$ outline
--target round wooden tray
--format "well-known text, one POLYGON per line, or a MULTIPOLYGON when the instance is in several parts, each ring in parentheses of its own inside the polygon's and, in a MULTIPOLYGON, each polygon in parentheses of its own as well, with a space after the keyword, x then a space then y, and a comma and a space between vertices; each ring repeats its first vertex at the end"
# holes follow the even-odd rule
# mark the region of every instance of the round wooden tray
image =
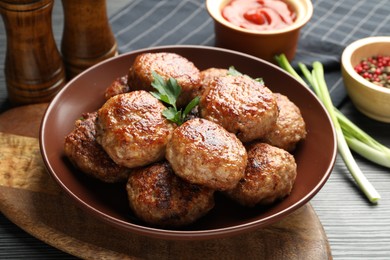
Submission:
POLYGON ((164 240, 145 237, 115 229, 111 226, 89 215, 74 205, 70 199, 64 195, 45 170, 39 150, 38 135, 41 118, 48 104, 39 104, 15 108, 0 115, 0 154, 2 158, 0 162, 0 209, 5 216, 27 232, 48 244, 75 256, 86 259, 112 258, 129 259, 140 258, 153 259, 157 258, 164 259, 227 259, 241 258, 252 259, 332 259, 328 241, 322 225, 311 205, 307 204, 283 220, 271 226, 256 231, 222 239, 195 241, 180 241, 164 240))

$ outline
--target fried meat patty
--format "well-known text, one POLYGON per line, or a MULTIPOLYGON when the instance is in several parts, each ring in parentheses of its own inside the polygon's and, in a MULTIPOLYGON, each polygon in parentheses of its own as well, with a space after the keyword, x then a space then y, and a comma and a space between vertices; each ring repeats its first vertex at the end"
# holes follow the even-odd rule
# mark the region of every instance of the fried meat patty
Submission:
POLYGON ((254 80, 246 76, 236 76, 229 75, 213 79, 206 88, 201 97, 199 105, 201 117, 219 124, 232 133, 236 134, 239 139, 243 142, 249 142, 261 138, 274 127, 278 116, 278 107, 273 93, 265 86, 261 83, 254 80))
POLYGON ((65 137, 64 150, 65 154, 73 164, 83 172, 102 181, 110 183, 118 182, 127 180, 129 172, 128 168, 117 165, 108 155, 100 145, 96 142, 96 131, 95 124, 97 113, 85 113, 81 119, 76 120, 74 130, 65 137))
POLYGON ((119 77, 115 79, 105 91, 104 96, 106 100, 116 95, 126 93, 130 91, 130 90, 127 84, 128 79, 127 75, 125 76, 119 77))
POLYGON ((207 85, 208 83, 209 82, 219 77, 228 75, 229 70, 222 68, 218 68, 213 67, 200 71, 200 73, 201 81, 203 85, 207 85))
POLYGON ((201 82, 200 79, 200 71, 192 62, 180 55, 173 53, 160 52, 158 53, 144 53, 137 56, 128 73, 128 83, 130 90, 140 90, 155 91, 151 84, 154 80, 152 73, 154 71, 161 76, 164 80, 168 80, 170 77, 175 78, 182 89, 180 96, 177 102, 177 106, 180 107, 184 106, 190 102, 195 96, 200 87, 201 82))
POLYGON ((284 150, 265 143, 256 143, 249 146, 247 151, 248 155, 248 161, 245 172, 245 176, 240 181, 236 187, 224 193, 240 204, 246 206, 252 207, 256 205, 268 205, 290 194, 296 178, 297 173, 295 159, 291 154, 284 150))
POLYGON ((299 108, 285 96, 279 93, 274 93, 277 103, 279 110, 279 115, 277 119, 275 127, 271 131, 267 133, 263 139, 263 141, 272 145, 283 149, 292 152, 295 148, 297 143, 305 138, 307 133, 305 123, 299 108))
POLYGON ((177 175, 190 182, 218 190, 224 190, 233 188, 243 176, 247 160, 247 156, 245 148, 235 135, 228 132, 221 126, 205 119, 197 118, 187 121, 175 129, 170 140, 167 145, 166 157, 177 175))
POLYGON ((126 188, 130 207, 138 218, 151 225, 163 227, 177 227, 187 225, 192 223, 210 211, 214 206, 213 190, 208 188, 193 184, 187 182, 175 175, 168 162, 164 161, 147 166, 134 169, 129 177, 126 188))
POLYGON ((145 91, 133 91, 128 93, 117 95, 111 98, 98 110, 97 131, 97 140, 112 159, 118 164, 130 168, 142 166, 155 162, 164 158, 166 145, 176 125, 169 121, 162 115, 162 111, 166 109, 164 105, 149 93, 145 91))
POLYGON ((205 87, 206 89, 210 81, 214 80, 215 78, 228 75, 229 70, 222 68, 218 68, 213 67, 200 71, 201 85, 197 95, 198 96, 200 97, 204 91, 205 87))

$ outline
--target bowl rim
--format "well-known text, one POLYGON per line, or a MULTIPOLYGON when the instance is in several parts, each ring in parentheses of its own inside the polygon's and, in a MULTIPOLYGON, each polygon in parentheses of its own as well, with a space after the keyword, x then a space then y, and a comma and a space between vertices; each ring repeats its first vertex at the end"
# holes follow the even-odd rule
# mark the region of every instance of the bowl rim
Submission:
POLYGON ((318 193, 328 180, 331 174, 336 161, 337 150, 336 135, 334 126, 327 111, 324 106, 314 94, 309 90, 307 90, 318 102, 323 109, 325 115, 330 124, 334 145, 332 153, 332 160, 325 170, 324 174, 313 189, 299 200, 298 202, 270 216, 257 220, 241 224, 228 227, 208 229, 206 230, 188 230, 164 229, 151 227, 121 220, 107 214, 93 207, 81 199, 73 192, 66 185, 55 173, 54 169, 50 162, 49 155, 45 153, 45 145, 46 147, 45 135, 49 134, 49 129, 45 129, 44 126, 48 120, 51 111, 55 109, 56 104, 60 98, 74 82, 85 74, 102 64, 107 63, 120 57, 153 50, 183 48, 191 48, 211 50, 226 52, 258 60, 285 73, 294 80, 297 80, 279 67, 267 61, 251 55, 237 51, 211 46, 185 45, 167 45, 163 46, 158 46, 139 49, 124 53, 101 62, 87 69, 68 82, 58 93, 49 104, 42 119, 39 136, 39 141, 40 149, 44 164, 50 174, 61 188, 67 191, 64 193, 78 206, 89 212, 96 217, 97 212, 101 220, 117 228, 120 227, 128 232, 131 225, 131 231, 137 234, 156 238, 174 240, 180 239, 183 240, 201 240, 215 238, 228 237, 242 233, 244 231, 250 231, 258 228, 259 223, 266 225, 274 223, 272 220, 276 217, 281 216, 287 216, 300 208, 308 202, 318 193))
POLYGON ((351 58, 354 53, 359 49, 365 46, 380 43, 388 43, 390 49, 390 36, 371 36, 373 37, 368 37, 357 40, 348 45, 344 50, 341 57, 341 61, 343 66, 345 70, 352 78, 358 82, 363 86, 376 91, 386 94, 390 94, 390 89, 383 87, 377 85, 365 79, 355 71, 353 66, 351 62, 351 58))
MULTIPOLYGON (((259 31, 248 29, 243 28, 235 25, 223 18, 221 14, 222 5, 225 0, 206 0, 206 7, 209 14, 215 21, 224 26, 231 29, 245 34, 256 35, 262 35, 267 36, 286 33, 300 29, 302 27, 309 21, 313 14, 314 9, 311 0, 284 0, 289 3, 292 1, 294 6, 298 5, 298 9, 306 12, 302 16, 300 12, 297 19, 294 23, 284 28, 279 29, 259 31)), ((230 2, 232 0, 226 0, 226 3, 230 2)))

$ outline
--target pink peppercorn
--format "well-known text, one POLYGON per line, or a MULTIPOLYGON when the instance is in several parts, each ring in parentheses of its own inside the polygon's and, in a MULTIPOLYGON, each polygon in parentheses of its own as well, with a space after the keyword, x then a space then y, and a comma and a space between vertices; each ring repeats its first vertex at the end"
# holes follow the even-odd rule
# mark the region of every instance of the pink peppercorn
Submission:
POLYGON ((364 78, 369 81, 379 86, 390 88, 390 56, 379 55, 370 57, 361 60, 361 62, 354 67, 355 71, 364 78))

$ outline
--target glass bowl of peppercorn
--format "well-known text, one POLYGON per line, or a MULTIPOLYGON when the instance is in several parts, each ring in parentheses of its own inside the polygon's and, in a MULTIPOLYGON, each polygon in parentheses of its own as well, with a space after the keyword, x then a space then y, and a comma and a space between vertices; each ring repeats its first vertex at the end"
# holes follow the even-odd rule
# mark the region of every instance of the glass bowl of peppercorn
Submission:
POLYGON ((349 96, 356 108, 365 115, 373 119, 383 122, 390 123, 390 36, 379 36, 364 38, 356 41, 347 46, 343 52, 341 59, 342 65, 342 73, 345 86, 349 96))

